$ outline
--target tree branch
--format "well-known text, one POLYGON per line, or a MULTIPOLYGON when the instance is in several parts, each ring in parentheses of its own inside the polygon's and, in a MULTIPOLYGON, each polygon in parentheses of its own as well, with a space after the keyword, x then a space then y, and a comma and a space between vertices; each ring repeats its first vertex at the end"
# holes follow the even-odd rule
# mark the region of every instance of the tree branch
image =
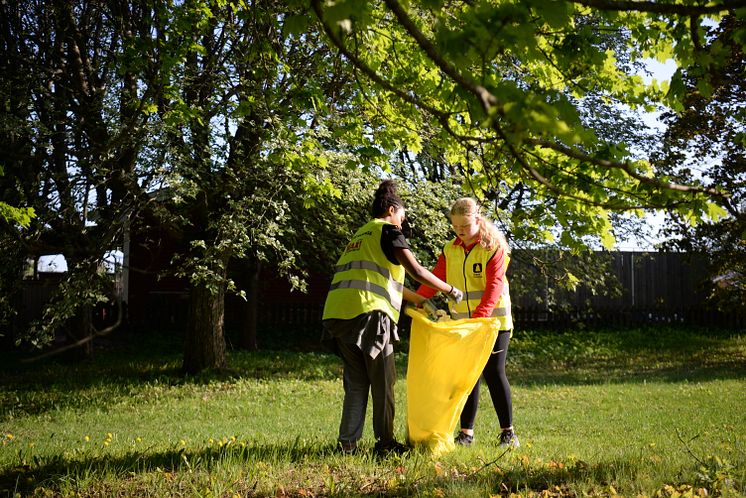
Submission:
MULTIPOLYGON (((687 203, 685 200, 663 203, 643 203, 645 200, 645 196, 634 192, 633 190, 627 190, 605 184, 602 181, 596 180, 575 170, 578 165, 572 170, 563 170, 551 162, 528 150, 527 155, 533 157, 535 161, 541 162, 547 168, 557 171, 565 177, 574 180, 590 187, 594 187, 602 189, 637 200, 640 203, 636 205, 631 204, 631 201, 626 203, 624 209, 671 209, 687 203)), ((582 186, 575 190, 585 191, 582 186)), ((634 183, 630 186, 634 190, 634 183)), ((561 183, 565 183, 564 179, 561 183)))
POLYGON ((385 80, 366 64, 355 55, 349 51, 343 41, 333 29, 328 25, 324 19, 323 11, 320 0, 312 0, 312 7, 318 18, 321 22, 325 32, 332 42, 348 60, 349 60, 362 72, 372 80, 387 90, 393 93, 403 100, 411 104, 422 108, 435 114, 439 114, 443 111, 441 111, 420 101, 408 93, 397 88, 385 80))
POLYGON ((604 11, 631 11, 670 14, 686 16, 694 16, 710 14, 714 14, 722 12, 746 7, 746 0, 723 0, 718 4, 707 6, 700 6, 662 3, 650 0, 646 1, 624 0, 568 0, 569 2, 604 11))
MULTIPOLYGON (((498 103, 497 98, 482 86, 476 84, 465 77, 452 65, 444 59, 435 47, 416 26, 397 0, 383 0, 392 11, 404 28, 433 62, 457 84, 476 96, 488 114, 498 103)), ((604 161, 605 165, 594 161, 593 163, 603 167, 621 169, 634 178, 642 182, 654 185, 660 188, 685 192, 699 192, 722 199, 726 198, 723 194, 714 189, 676 184, 662 181, 641 175, 634 171, 628 163, 623 163, 604 161)), ((507 141, 507 137, 502 132, 498 126, 493 126, 507 143, 511 154, 529 173, 538 182, 559 195, 568 196, 584 202, 588 202, 603 207, 612 207, 613 205, 595 202, 580 196, 572 195, 564 192, 542 175, 523 157, 520 151, 507 141)), ((556 147, 556 150, 576 159, 586 160, 577 156, 573 149, 556 147)), ((579 0, 590 2, 613 4, 611 0, 579 0)), ((724 0, 730 3, 742 3, 746 5, 746 0, 724 0)), ((619 2, 623 4, 631 3, 638 4, 649 2, 619 2)))
POLYGON ((415 40, 420 47, 437 66, 457 84, 467 90, 478 98, 483 108, 488 114, 492 108, 498 105, 498 99, 484 87, 475 83, 460 73, 454 66, 444 59, 435 47, 416 26, 412 20, 401 6, 396 0, 384 0, 386 4, 392 11, 404 28, 415 40))
POLYGON ((89 335, 75 342, 68 344, 33 357, 21 360, 22 363, 31 363, 48 357, 55 356, 71 349, 82 346, 97 337, 102 337, 109 334, 121 325, 123 316, 123 308, 121 300, 122 299, 116 298, 118 313, 117 319, 115 323, 99 331, 92 325, 90 326, 91 332, 89 335))
POLYGON ((695 53, 696 52, 702 52, 702 47, 701 42, 698 31, 698 16, 691 16, 689 20, 690 22, 690 33, 695 53))
POLYGON ((483 137, 462 135, 453 130, 448 121, 449 117, 449 113, 440 110, 424 102, 410 93, 404 92, 387 81, 383 78, 348 49, 342 40, 326 22, 324 19, 320 0, 312 0, 312 8, 320 21, 326 34, 328 35, 332 42, 339 50, 353 65, 367 76, 373 81, 385 89, 393 93, 405 101, 430 113, 438 120, 447 132, 449 134, 458 140, 463 141, 489 142, 493 139, 483 137))
POLYGON ((524 156, 508 138, 498 125, 494 123, 493 127, 506 145, 510 153, 520 165, 532 178, 559 197, 562 197, 576 200, 585 204, 615 211, 628 211, 640 209, 658 209, 669 206, 645 205, 637 205, 621 204, 610 202, 600 202, 588 197, 583 196, 567 192, 541 174, 524 156))
POLYGON ((526 139, 525 143, 551 149, 559 152, 569 157, 593 164, 608 169, 615 168, 622 169, 625 173, 643 183, 649 184, 662 189, 693 193, 701 193, 711 197, 720 199, 728 210, 735 216, 738 214, 730 204, 728 195, 713 188, 694 186, 662 181, 656 178, 643 175, 634 170, 631 164, 627 162, 622 163, 595 158, 580 151, 563 145, 558 143, 539 139, 526 139))
MULTIPOLYGON (((450 127, 448 113, 425 103, 411 92, 407 92, 391 84, 349 50, 340 37, 325 21, 320 0, 312 0, 311 5, 331 41, 350 62, 375 83, 407 102, 432 114, 450 135, 461 141, 471 141, 481 143, 499 140, 503 141, 509 153, 534 180, 559 196, 570 198, 587 204, 614 210, 630 210, 648 206, 630 206, 598 201, 566 192, 541 174, 526 158, 516 145, 511 143, 497 121, 493 120, 492 128, 497 134, 495 138, 459 135, 450 127)), ((474 95, 488 114, 496 111, 501 115, 498 99, 485 88, 464 76, 451 64, 443 58, 436 48, 417 27, 407 13, 396 0, 383 0, 404 28, 437 67, 455 83, 474 95)), ((711 188, 665 182, 638 173, 627 163, 596 159, 576 150, 550 141, 525 137, 523 143, 553 149, 571 158, 584 161, 606 168, 617 168, 639 181, 662 189, 702 194, 719 199, 730 213, 738 214, 729 203, 727 194, 711 188)), ((580 4, 603 10, 636 10, 658 12, 657 7, 670 8, 673 13, 682 5, 661 5, 651 2, 600 0, 575 0, 580 4)), ((689 16, 712 12, 717 12, 738 6, 746 6, 746 0, 724 0, 720 7, 700 8, 680 13, 689 16)))
POLYGON ((434 107, 424 102, 412 93, 405 92, 390 83, 381 77, 376 71, 371 68, 348 49, 342 40, 327 23, 324 18, 320 0, 312 0, 312 7, 317 17, 320 21, 325 32, 332 42, 343 55, 359 70, 372 80, 383 88, 391 92, 406 102, 426 111, 435 116, 447 132, 452 136, 458 140, 479 141, 491 141, 491 140, 474 136, 459 135, 453 130, 448 122, 449 114, 434 107))

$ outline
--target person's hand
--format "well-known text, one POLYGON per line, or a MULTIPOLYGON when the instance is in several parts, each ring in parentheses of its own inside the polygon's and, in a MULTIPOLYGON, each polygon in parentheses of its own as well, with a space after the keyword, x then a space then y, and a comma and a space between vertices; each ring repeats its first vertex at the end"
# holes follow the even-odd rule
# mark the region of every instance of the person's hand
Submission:
POLYGON ((420 305, 427 314, 430 319, 434 321, 437 321, 439 317, 437 313, 438 309, 433 302, 429 299, 423 301, 420 305))
POLYGON ((463 292, 457 288, 453 286, 451 286, 451 290, 447 293, 447 297, 457 304, 462 301, 463 297, 463 292))

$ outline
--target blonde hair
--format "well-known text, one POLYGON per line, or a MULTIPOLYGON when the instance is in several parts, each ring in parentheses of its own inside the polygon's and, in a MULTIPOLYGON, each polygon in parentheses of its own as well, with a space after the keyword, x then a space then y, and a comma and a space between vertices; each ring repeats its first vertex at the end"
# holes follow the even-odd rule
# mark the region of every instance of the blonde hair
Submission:
POLYGON ((500 247, 504 250, 506 254, 510 254, 510 248, 504 235, 494 224, 493 222, 481 214, 481 209, 477 202, 473 198, 465 197, 456 200, 452 205, 450 211, 450 216, 458 215, 459 216, 475 216, 479 227, 480 245, 490 251, 494 250, 500 247))

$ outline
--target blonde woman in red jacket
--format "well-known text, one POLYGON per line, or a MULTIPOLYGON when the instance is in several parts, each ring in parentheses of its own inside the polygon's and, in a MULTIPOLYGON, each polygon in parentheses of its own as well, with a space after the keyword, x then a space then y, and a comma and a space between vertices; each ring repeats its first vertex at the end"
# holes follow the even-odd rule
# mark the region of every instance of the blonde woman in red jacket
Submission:
MULTIPOLYGON (((500 446, 518 447, 520 443, 513 429, 511 391, 505 368, 509 343, 513 328, 508 281, 506 277, 506 271, 509 261, 510 249, 504 236, 491 221, 482 215, 476 201, 471 198, 461 198, 454 202, 450 211, 450 218, 456 238, 446 244, 432 273, 449 284, 464 291, 464 299, 459 303, 448 303, 452 319, 487 317, 500 318, 500 332, 493 347, 493 351, 481 375, 487 384, 502 429, 499 439, 500 446)), ((479 379, 467 400, 460 417, 461 429, 455 440, 458 445, 469 446, 474 442, 474 425, 479 401, 480 383, 479 379)), ((437 291, 423 284, 416 292, 429 300, 437 291)))

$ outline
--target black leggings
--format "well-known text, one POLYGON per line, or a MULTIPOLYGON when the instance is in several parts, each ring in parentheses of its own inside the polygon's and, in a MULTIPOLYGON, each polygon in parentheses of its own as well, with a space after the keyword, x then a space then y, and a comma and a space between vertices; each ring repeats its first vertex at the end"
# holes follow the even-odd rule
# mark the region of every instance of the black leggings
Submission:
POLYGON ((510 385, 505 370, 505 366, 510 338, 510 331, 500 331, 492 352, 483 371, 482 375, 468 397, 460 417, 461 429, 473 429, 479 403, 480 383, 481 377, 483 377, 489 389, 492 401, 500 423, 500 428, 507 428, 512 426, 512 406, 510 385))

